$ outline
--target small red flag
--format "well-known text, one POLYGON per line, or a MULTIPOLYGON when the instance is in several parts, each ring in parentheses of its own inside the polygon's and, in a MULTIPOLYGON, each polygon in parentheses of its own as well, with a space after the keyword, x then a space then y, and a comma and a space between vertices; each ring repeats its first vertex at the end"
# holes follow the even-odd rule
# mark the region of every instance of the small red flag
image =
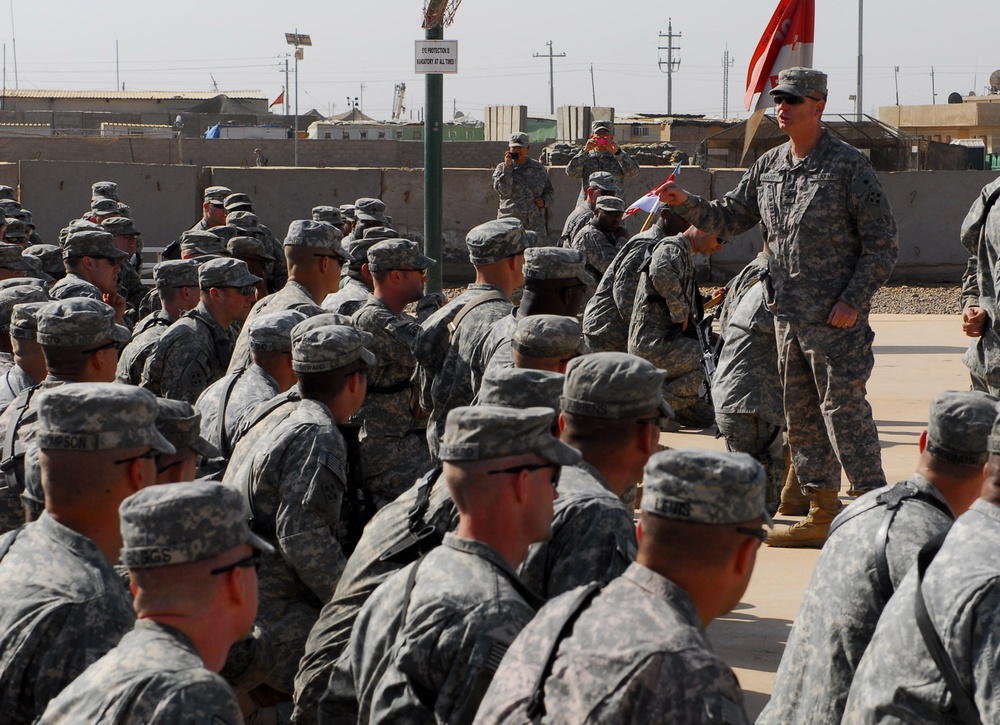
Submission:
POLYGON ((276 105, 282 104, 284 101, 284 90, 282 90, 278 97, 270 104, 269 108, 270 108, 276 105))

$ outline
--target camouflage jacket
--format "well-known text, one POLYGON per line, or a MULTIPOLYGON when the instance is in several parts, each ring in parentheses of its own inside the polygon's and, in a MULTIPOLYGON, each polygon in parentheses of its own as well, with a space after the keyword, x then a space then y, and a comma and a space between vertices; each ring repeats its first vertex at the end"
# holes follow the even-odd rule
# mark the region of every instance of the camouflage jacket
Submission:
POLYGON ((548 237, 546 215, 546 209, 551 206, 554 198, 554 192, 546 167, 535 159, 528 158, 524 164, 499 164, 493 172, 493 187, 499 197, 498 217, 512 216, 520 220, 526 229, 539 234, 539 243, 546 243, 548 237), (541 198, 546 206, 540 209, 534 201, 541 198))
POLYGON ((341 314, 348 316, 354 315, 372 296, 371 290, 361 281, 349 276, 343 276, 341 280, 340 289, 335 293, 327 295, 321 306, 325 312, 341 314))
POLYGON ((65 277, 55 282, 49 290, 49 294, 52 300, 80 297, 90 298, 103 301, 103 295, 98 287, 87 281, 73 272, 68 272, 65 277))
POLYGON ((682 324, 686 318, 691 326, 698 321, 699 311, 695 297, 698 293, 690 244, 682 234, 662 240, 652 249, 648 269, 641 271, 629 330, 628 352, 648 358, 655 351, 669 345, 681 332, 682 324))
POLYGON ((411 592, 406 596, 408 574, 415 563, 396 573, 367 600, 353 628, 350 643, 333 670, 327 692, 320 701, 321 722, 470 722, 484 688, 508 646, 535 612, 531 595, 519 581, 505 560, 485 543, 446 534, 444 542, 422 559, 411 592))
MULTIPOLYGON (((743 707, 743 693, 732 670, 713 652, 692 598, 675 583, 639 564, 632 564, 625 573, 603 588, 579 614, 570 634, 560 642, 549 676, 544 683, 544 707, 548 714, 540 722, 592 724, 657 721, 676 723, 748 723, 743 707)), ((476 722, 484 724, 532 722, 526 713, 528 700, 544 664, 543 657, 558 634, 580 590, 573 590, 549 602, 526 627, 509 649, 479 709, 476 722)))
POLYGON ((703 231, 726 237, 733 237, 760 223, 771 252, 770 269, 777 305, 777 320, 801 323, 825 323, 834 304, 842 300, 857 310, 862 322, 867 320, 873 295, 889 278, 898 254, 897 230, 887 197, 869 162, 862 153, 826 132, 806 159, 795 160, 789 142, 767 152, 747 171, 735 189, 712 203, 694 195, 673 210, 703 231))
POLYGON ((605 584, 622 574, 635 559, 637 549, 635 529, 632 516, 620 498, 612 492, 600 471, 584 460, 575 466, 563 468, 559 484, 559 495, 555 503, 550 541, 533 544, 518 572, 525 584, 542 597, 550 599, 579 586, 595 582, 605 584))
POLYGON ((589 222, 595 218, 595 210, 585 199, 577 204, 564 223, 563 229, 560 235, 559 244, 564 247, 569 248, 573 239, 580 230, 589 222))
MULTIPOLYGON (((118 577, 112 564, 90 539, 58 523, 45 513, 39 520, 23 527, 0 564, 0 689, 0 705, 5 723, 16 725, 32 723, 41 715, 49 702, 88 667, 115 646, 135 621, 131 598, 118 577)), ((7 542, 13 533, 0 537, 0 544, 7 542)))
MULTIPOLYGON (((930 620, 962 684, 978 711, 983 724, 1000 721, 1000 695, 997 691, 996 660, 1000 645, 997 640, 1000 597, 996 565, 1000 552, 1000 508, 981 498, 953 524, 937 556, 928 568, 921 588, 930 620)), ((884 610, 854 678, 844 711, 844 722, 964 723, 952 706, 951 696, 915 622, 916 566, 910 570, 884 610)))
POLYGON ((140 386, 159 396, 184 401, 193 404, 206 387, 224 375, 232 352, 232 337, 230 331, 219 324, 202 302, 197 307, 182 314, 159 339, 143 370, 140 386))
MULTIPOLYGON (((240 373, 228 374, 205 389, 196 401, 195 409, 201 416, 201 436, 221 450, 226 461, 231 456, 237 431, 244 415, 255 406, 281 393, 276 379, 256 364, 252 364, 240 373), (224 398, 228 388, 228 398, 224 398)), ((200 469, 199 474, 205 475, 200 469)))
POLYGON ((609 172, 624 191, 624 178, 638 175, 640 168, 638 162, 620 148, 617 153, 613 154, 608 151, 596 149, 587 152, 584 146, 568 163, 565 170, 569 177, 581 180, 581 197, 585 198, 588 184, 591 174, 600 171, 609 172))
POLYGON ((52 701, 39 721, 39 725, 71 725, 75 723, 157 723, 177 722, 219 725, 242 725, 243 719, 235 693, 222 677, 206 668, 190 639, 178 629, 143 618, 136 622, 134 630, 125 635, 117 646, 93 665, 52 701))
POLYGON ((15 364, 0 376, 0 412, 2 412, 18 394, 37 383, 25 370, 15 364))
POLYGON ((248 323, 260 314, 290 310, 297 310, 308 316, 312 316, 324 312, 322 308, 315 303, 311 294, 302 284, 295 281, 288 281, 279 291, 260 300, 253 306, 243 326, 234 346, 232 355, 227 372, 233 373, 243 369, 250 365, 249 342, 247 333, 248 323))
POLYGON ((1000 203, 988 204, 990 197, 1000 189, 1000 178, 983 187, 980 195, 972 205, 962 225, 961 232, 961 242, 970 255, 968 269, 963 279, 962 307, 978 306, 987 312, 988 318, 982 336, 973 340, 963 359, 966 365, 975 373, 986 380, 992 388, 1000 388, 1000 324, 997 297, 1000 280, 1000 203))
POLYGON ((134 329, 132 339, 120 353, 116 373, 116 381, 124 384, 139 385, 147 361, 159 340, 175 320, 164 310, 160 309, 139 321, 134 329))
MULTIPOLYGON (((864 494, 840 515, 864 509, 837 529, 824 545, 785 648, 770 700, 757 723, 840 723, 855 671, 871 639, 886 603, 881 595, 876 566, 877 538, 886 514, 886 506, 876 506, 876 499, 890 489, 886 487, 864 494)), ((952 525, 953 518, 930 504, 911 498, 903 501, 892 521, 885 550, 892 586, 897 587, 914 563, 921 547, 929 540, 952 525)), ((928 480, 915 473, 908 481, 914 488, 936 499, 950 512, 944 498, 928 480)))
POLYGON ((597 224, 597 219, 593 218, 580 228, 567 247, 577 249, 584 253, 586 268, 596 279, 600 280, 619 250, 623 240, 615 234, 604 231, 597 224))

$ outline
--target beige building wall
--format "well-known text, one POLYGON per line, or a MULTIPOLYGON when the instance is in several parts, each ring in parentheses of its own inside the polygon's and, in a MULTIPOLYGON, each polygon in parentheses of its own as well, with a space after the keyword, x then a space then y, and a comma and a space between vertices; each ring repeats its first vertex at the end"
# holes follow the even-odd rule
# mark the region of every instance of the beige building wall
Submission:
POLYGON ((879 114, 880 120, 905 132, 932 140, 948 143, 956 139, 982 139, 989 153, 1000 152, 1000 96, 997 101, 987 100, 948 104, 909 106, 892 106, 880 107, 879 114))

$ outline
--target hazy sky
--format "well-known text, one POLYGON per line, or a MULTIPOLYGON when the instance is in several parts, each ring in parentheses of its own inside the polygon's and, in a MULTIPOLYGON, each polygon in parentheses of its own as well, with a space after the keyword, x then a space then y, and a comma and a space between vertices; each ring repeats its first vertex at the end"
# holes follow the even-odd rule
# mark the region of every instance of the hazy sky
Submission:
MULTIPOLYGON (((348 97, 363 97, 363 111, 381 120, 390 114, 394 83, 406 83, 406 106, 416 116, 424 97, 423 77, 413 73, 413 41, 421 38, 421 0, 287 0, 208 3, 185 0, 100 4, 66 0, 0 0, 0 34, 5 44, 5 87, 15 88, 14 44, 16 40, 17 84, 22 89, 114 89, 116 84, 115 40, 119 48, 118 70, 127 90, 210 91, 214 79, 219 89, 260 90, 274 100, 283 85, 284 32, 309 33, 313 42, 299 68, 299 111, 344 112, 348 97)), ((746 118, 743 100, 748 60, 778 0, 720 0, 671 4, 652 0, 621 2, 530 0, 464 0, 445 36, 459 40, 459 75, 445 77, 446 118, 454 107, 479 119, 489 104, 526 104, 533 115, 549 112, 549 60, 531 56, 548 53, 547 41, 567 57, 555 59, 555 105, 592 104, 591 65, 597 104, 614 106, 617 113, 665 113, 667 76, 656 67, 671 17, 681 62, 673 83, 673 112, 720 116, 723 109, 723 55, 727 47, 734 62, 729 73, 729 116, 746 118)), ((994 0, 955 0, 921 13, 922 3, 865 2, 864 111, 877 116, 877 106, 895 104, 894 66, 898 66, 899 102, 905 104, 931 103, 933 66, 938 103, 946 103, 949 92, 985 92, 991 72, 1000 68, 1000 53, 993 38, 999 11, 994 0)), ((817 0, 814 65, 830 74, 829 113, 853 113, 857 62, 858 0, 817 0)))

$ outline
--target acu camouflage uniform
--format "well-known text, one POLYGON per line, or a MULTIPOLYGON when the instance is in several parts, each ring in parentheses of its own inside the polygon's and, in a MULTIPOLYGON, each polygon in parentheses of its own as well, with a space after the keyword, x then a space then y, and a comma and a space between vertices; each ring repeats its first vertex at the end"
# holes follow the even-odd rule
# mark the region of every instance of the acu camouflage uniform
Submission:
POLYGON ((54 283, 49 290, 49 294, 52 299, 87 298, 103 301, 103 295, 99 288, 73 272, 67 272, 66 276, 54 283))
POLYGON ((115 648, 88 669, 50 703, 38 725, 89 723, 203 723, 215 725, 242 725, 244 720, 233 690, 221 676, 206 669, 194 645, 184 633, 170 626, 149 620, 140 620, 115 648))
POLYGON ((518 632, 534 617, 537 599, 527 590, 504 559, 488 545, 448 533, 442 544, 417 562, 396 573, 373 593, 362 609, 352 631, 351 640, 331 675, 329 686, 320 703, 320 721, 339 722, 470 722, 489 676, 518 632), (420 565, 408 596, 407 585, 412 569, 420 565))
POLYGON ((664 397, 676 411, 689 407, 698 401, 699 388, 704 381, 701 345, 693 335, 702 315, 690 244, 682 234, 661 240, 651 251, 648 266, 640 267, 640 274, 629 331, 628 353, 647 359, 668 372, 664 384, 664 397), (686 331, 680 328, 684 319, 688 319, 686 331))
POLYGON ((598 226, 596 218, 592 218, 576 234, 568 245, 564 243, 563 247, 577 249, 584 253, 586 260, 586 269, 595 276, 595 280, 600 280, 612 261, 615 257, 623 241, 617 234, 606 232, 598 226))
POLYGON ((694 195, 673 210, 701 230, 724 237, 733 237, 760 223, 771 252, 769 270, 774 292, 777 342, 789 444, 795 469, 804 487, 820 490, 840 490, 838 458, 857 492, 885 485, 877 432, 864 386, 875 363, 871 348, 874 336, 868 322, 872 297, 890 276, 898 253, 896 226, 887 198, 866 156, 824 131, 819 142, 805 159, 795 160, 790 141, 766 153, 749 169, 735 189, 713 203, 694 195), (843 330, 825 322, 837 301, 846 302, 859 312, 856 324, 843 330))
MULTIPOLYGON (((1000 695, 997 691, 996 660, 1000 644, 997 640, 1000 603, 996 562, 1000 556, 1000 508, 981 498, 955 522, 926 572, 921 589, 929 618, 961 683, 985 724, 1000 720, 1000 695)), ((911 568, 883 612, 855 676, 844 710, 844 723, 962 723, 946 684, 915 623, 916 567, 911 568)))
POLYGON ((585 198, 583 201, 578 202, 564 223, 563 229, 560 235, 559 242, 562 247, 570 247, 573 240, 576 236, 595 216, 595 210, 585 198))
POLYGON ((606 150, 594 149, 588 152, 583 148, 570 160, 565 169, 567 174, 571 178, 580 179, 582 184, 579 200, 586 199, 586 190, 591 174, 601 171, 611 173, 620 189, 624 191, 624 178, 637 176, 640 170, 638 162, 621 149, 613 154, 606 150))
POLYGON ((493 173, 493 187, 500 199, 498 217, 512 216, 520 220, 526 230, 534 231, 539 237, 541 243, 547 243, 548 236, 546 210, 553 202, 554 192, 546 167, 536 160, 529 158, 523 164, 513 163, 509 166, 504 163, 499 164, 493 173), (545 208, 539 208, 534 201, 540 197, 545 203, 545 208))
MULTIPOLYGON (((876 504, 877 499, 896 488, 885 487, 865 494, 841 513, 837 520, 849 519, 841 526, 835 521, 821 552, 783 654, 770 701, 756 722, 761 725, 772 723, 840 723, 855 671, 870 641, 887 602, 883 596, 877 572, 876 553, 878 535, 887 507, 876 504)), ((885 548, 889 577, 894 590, 915 562, 919 551, 926 542, 952 525, 954 514, 936 487, 919 474, 914 474, 908 481, 898 484, 909 492, 919 491, 937 502, 937 506, 914 498, 904 499, 895 514, 885 548)))
POLYGON ((307 316, 311 316, 323 313, 323 308, 316 304, 310 292, 301 283, 290 280, 277 292, 258 301, 251 310, 236 341, 228 367, 227 373, 235 373, 249 366, 251 362, 248 336, 246 332, 250 322, 261 314, 277 312, 290 309, 299 311, 307 316))
POLYGON ((0 538, 0 552, 10 546, 0 562, 0 657, 0 704, 5 722, 16 725, 32 723, 40 716, 48 703, 89 666, 112 648, 133 625, 135 618, 131 599, 111 563, 92 540, 58 523, 44 512, 38 520, 0 538))
POLYGON ((371 290, 360 280, 346 275, 341 278, 340 288, 336 293, 328 294, 322 304, 323 310, 327 312, 352 316, 372 297, 371 290))
POLYGON ((982 336, 974 339, 962 360, 970 370, 974 389, 988 392, 994 395, 1000 394, 1000 321, 998 317, 997 297, 998 277, 1000 273, 1000 205, 995 203, 1000 192, 1000 178, 984 187, 963 221, 961 232, 961 242, 970 255, 967 272, 963 278, 962 301, 963 310, 971 306, 981 307, 987 314, 987 321, 982 336))
POLYGON ((161 309, 148 315, 139 321, 133 330, 132 339, 120 353, 116 373, 116 381, 123 384, 140 385, 142 378, 142 374, 148 360, 160 339, 175 321, 165 310, 161 309))

